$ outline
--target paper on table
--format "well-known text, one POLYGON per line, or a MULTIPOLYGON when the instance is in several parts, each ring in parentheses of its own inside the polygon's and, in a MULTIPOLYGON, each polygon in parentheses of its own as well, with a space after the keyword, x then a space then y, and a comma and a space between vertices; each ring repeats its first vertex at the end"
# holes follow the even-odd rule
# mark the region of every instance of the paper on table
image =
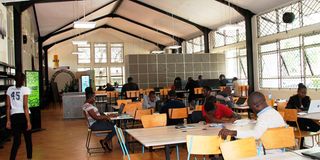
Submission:
POLYGON ((238 126, 242 126, 247 125, 252 122, 251 120, 247 119, 239 119, 241 120, 237 120, 232 124, 238 126))

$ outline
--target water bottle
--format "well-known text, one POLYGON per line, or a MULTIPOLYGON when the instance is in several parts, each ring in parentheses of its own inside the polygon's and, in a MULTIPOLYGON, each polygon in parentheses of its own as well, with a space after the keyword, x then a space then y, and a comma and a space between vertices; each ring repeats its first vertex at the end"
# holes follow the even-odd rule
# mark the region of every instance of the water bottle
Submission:
POLYGON ((268 99, 271 100, 272 98, 272 94, 269 89, 268 99))

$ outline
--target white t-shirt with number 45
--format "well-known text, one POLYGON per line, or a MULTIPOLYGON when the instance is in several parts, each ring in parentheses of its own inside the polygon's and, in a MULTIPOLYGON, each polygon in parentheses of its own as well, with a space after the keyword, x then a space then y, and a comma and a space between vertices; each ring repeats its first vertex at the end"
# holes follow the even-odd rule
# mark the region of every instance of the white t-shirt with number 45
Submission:
MULTIPOLYGON (((29 95, 31 94, 31 90, 27 87, 21 86, 23 87, 17 88, 15 87, 17 86, 13 86, 9 87, 6 94, 10 97, 11 109, 10 114, 11 112, 11 115, 18 113, 24 113, 23 104, 24 99, 24 95, 29 95)), ((29 112, 30 114, 30 109, 29 112)))

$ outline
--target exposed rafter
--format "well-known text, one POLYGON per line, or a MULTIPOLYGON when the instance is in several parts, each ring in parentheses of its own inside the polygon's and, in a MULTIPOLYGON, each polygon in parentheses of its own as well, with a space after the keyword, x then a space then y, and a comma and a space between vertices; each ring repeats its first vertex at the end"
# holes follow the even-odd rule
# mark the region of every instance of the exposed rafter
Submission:
MULTIPOLYGON (((61 32, 63 33, 65 30, 63 30, 61 31, 60 30, 72 24, 73 24, 73 23, 75 20, 72 21, 62 26, 48 34, 44 36, 43 37, 44 40, 46 40, 54 35, 58 35, 54 33, 58 32, 61 32)), ((96 9, 91 12, 90 12, 87 14, 85 15, 87 16, 92 14, 103 8, 104 8, 113 3, 117 1, 115 0, 112 1, 96 9)), ((83 16, 80 17, 76 19, 81 19, 85 17, 83 16)), ((67 29, 66 30, 70 30, 69 28, 67 29)))
POLYGON ((163 14, 174 18, 184 22, 193 26, 197 28, 201 31, 203 32, 207 30, 208 31, 212 30, 211 29, 204 26, 202 26, 186 19, 179 16, 173 14, 169 12, 162 10, 158 8, 145 3, 137 0, 130 0, 130 1, 145 7, 158 12, 163 14))
POLYGON ((245 9, 232 3, 225 0, 215 0, 221 3, 231 7, 237 11, 238 13, 245 17, 247 16, 251 16, 255 15, 254 13, 247 9, 245 9))
POLYGON ((92 32, 98 29, 105 28, 110 28, 112 29, 123 33, 134 37, 145 41, 151 43, 155 45, 161 49, 163 49, 166 47, 163 45, 158 43, 141 37, 131 33, 117 28, 112 26, 110 26, 106 24, 101 26, 100 26, 90 30, 88 30, 79 34, 71 36, 68 37, 52 43, 47 45, 43 47, 45 49, 49 49, 55 45, 71 39, 76 37, 82 35, 92 32))
POLYGON ((40 38, 39 39, 40 36, 40 32, 38 20, 37 15, 36 9, 34 4, 33 6, 33 10, 35 18, 37 30, 38 36, 38 41, 40 38))
POLYGON ((123 0, 118 0, 111 12, 111 14, 115 14, 120 6, 123 2, 123 0))

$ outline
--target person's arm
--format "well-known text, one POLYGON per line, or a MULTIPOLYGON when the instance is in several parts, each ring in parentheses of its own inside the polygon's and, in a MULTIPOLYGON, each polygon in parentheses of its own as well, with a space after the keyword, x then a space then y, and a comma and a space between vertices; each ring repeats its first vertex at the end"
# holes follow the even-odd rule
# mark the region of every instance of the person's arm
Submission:
POLYGON ((7 120, 6 127, 7 129, 11 129, 11 118, 10 120, 11 112, 10 114, 11 107, 10 96, 7 95, 6 98, 6 114, 7 120))
POLYGON ((310 106, 310 102, 311 100, 309 96, 307 96, 305 102, 305 104, 303 104, 303 111, 308 111, 308 110, 310 106))
POLYGON ((23 105, 24 111, 27 121, 27 129, 28 131, 32 129, 32 125, 31 124, 29 111, 28 104, 28 95, 24 95, 23 98, 23 105))
POLYGON ((90 117, 91 117, 95 120, 110 120, 111 115, 110 117, 105 115, 102 115, 98 116, 93 109, 89 109, 91 110, 87 111, 90 117))
POLYGON ((291 96, 287 104, 286 109, 297 109, 295 102, 293 95, 292 98, 291 96))
POLYGON ((148 108, 152 107, 153 106, 149 105, 147 96, 145 94, 143 97, 143 107, 147 109, 148 108))
POLYGON ((209 123, 228 123, 233 122, 235 121, 231 119, 227 119, 223 118, 219 119, 215 117, 214 116, 212 113, 206 113, 206 117, 209 121, 209 123))

